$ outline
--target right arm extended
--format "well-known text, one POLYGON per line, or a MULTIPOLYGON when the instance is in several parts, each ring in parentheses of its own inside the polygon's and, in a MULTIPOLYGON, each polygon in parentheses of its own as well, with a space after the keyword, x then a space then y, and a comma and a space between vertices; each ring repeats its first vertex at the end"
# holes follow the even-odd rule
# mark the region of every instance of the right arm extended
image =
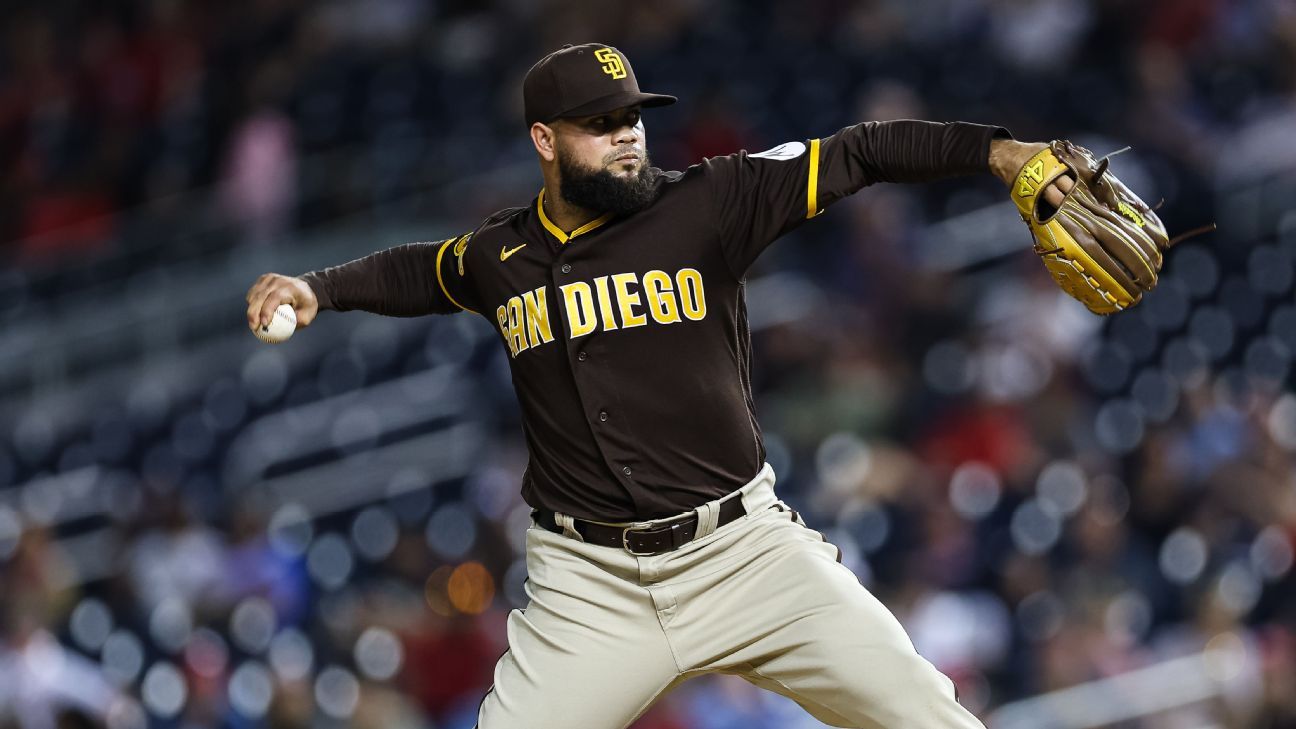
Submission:
POLYGON ((414 243, 393 247, 344 264, 293 277, 270 273, 260 276, 247 293, 249 327, 255 328, 269 322, 279 304, 289 303, 296 311, 299 327, 308 326, 320 310, 361 310, 389 316, 409 317, 435 313, 452 313, 463 309, 446 290, 444 278, 438 276, 438 265, 453 269, 456 257, 449 249, 454 239, 432 243, 414 243))

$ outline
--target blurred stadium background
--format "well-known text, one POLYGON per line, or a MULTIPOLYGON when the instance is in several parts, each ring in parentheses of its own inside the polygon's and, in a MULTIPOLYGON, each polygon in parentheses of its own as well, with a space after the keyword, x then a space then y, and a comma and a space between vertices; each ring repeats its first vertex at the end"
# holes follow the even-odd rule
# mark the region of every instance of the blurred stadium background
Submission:
MULTIPOLYGON (((541 184, 520 115, 520 78, 535 59, 564 42, 604 41, 626 50, 644 86, 681 96, 682 103, 646 116, 655 163, 677 169, 708 156, 827 134, 857 120, 911 117, 1005 124, 1021 139, 1071 138, 1102 153, 1133 144, 1112 166, 1179 232, 1215 220, 1221 230, 1173 250, 1160 287, 1133 311, 1099 320, 1056 291, 992 178, 867 189, 777 245, 758 264, 749 284, 758 407, 783 496, 844 549, 848 566, 899 615, 922 653, 958 681, 964 702, 995 727, 1296 727, 1296 408, 1291 361, 1296 349, 1296 4, 1289 0, 660 0, 650 3, 423 0, 10 0, 0 31, 0 727, 359 727, 469 729, 504 641, 503 618, 523 600, 521 542, 529 512, 517 495, 525 454, 505 360, 488 323, 465 316, 405 320, 330 314, 283 346, 260 345, 245 329, 243 293, 260 272, 301 273, 403 242, 462 234, 493 209, 526 202, 541 184)), ((637 729, 798 729, 818 726, 791 704, 726 677, 692 680, 635 725, 637 729)))

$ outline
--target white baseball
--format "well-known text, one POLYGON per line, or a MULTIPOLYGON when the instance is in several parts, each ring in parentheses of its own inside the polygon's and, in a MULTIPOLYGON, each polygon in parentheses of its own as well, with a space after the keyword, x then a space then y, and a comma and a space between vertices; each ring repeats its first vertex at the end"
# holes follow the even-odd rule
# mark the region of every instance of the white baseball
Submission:
POLYGON ((297 321, 294 309, 288 304, 282 304, 277 307, 269 324, 253 330, 256 337, 264 342, 271 343, 280 343, 288 339, 295 332, 297 321))

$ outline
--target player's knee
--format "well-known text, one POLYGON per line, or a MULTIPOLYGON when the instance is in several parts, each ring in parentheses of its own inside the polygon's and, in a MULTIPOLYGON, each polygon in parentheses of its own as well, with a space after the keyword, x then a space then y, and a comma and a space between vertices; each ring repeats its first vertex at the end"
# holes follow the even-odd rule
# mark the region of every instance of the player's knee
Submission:
POLYGON ((915 653, 909 656, 907 660, 901 661, 895 674, 897 681, 897 690, 905 707, 900 711, 901 715, 919 716, 931 707, 949 703, 957 703, 957 694, 953 681, 920 656, 915 653))

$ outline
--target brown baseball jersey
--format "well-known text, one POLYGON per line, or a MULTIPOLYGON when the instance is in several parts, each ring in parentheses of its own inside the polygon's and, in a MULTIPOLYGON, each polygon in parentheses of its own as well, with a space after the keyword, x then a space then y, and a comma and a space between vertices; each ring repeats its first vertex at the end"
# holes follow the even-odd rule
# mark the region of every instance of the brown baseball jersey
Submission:
POLYGON ((521 493, 528 504, 585 519, 614 522, 653 519, 679 514, 730 492, 755 477, 766 455, 753 404, 744 275, 757 256, 775 239, 820 213, 837 200, 875 182, 916 182, 987 171, 990 141, 1008 132, 981 124, 904 121, 859 123, 825 138, 787 143, 758 154, 737 153, 659 175, 654 203, 624 218, 605 215, 567 232, 546 217, 544 190, 526 207, 497 212, 469 234, 437 242, 404 245, 304 276, 324 309, 358 309, 396 316, 473 311, 491 322, 507 350, 530 457, 521 493))

